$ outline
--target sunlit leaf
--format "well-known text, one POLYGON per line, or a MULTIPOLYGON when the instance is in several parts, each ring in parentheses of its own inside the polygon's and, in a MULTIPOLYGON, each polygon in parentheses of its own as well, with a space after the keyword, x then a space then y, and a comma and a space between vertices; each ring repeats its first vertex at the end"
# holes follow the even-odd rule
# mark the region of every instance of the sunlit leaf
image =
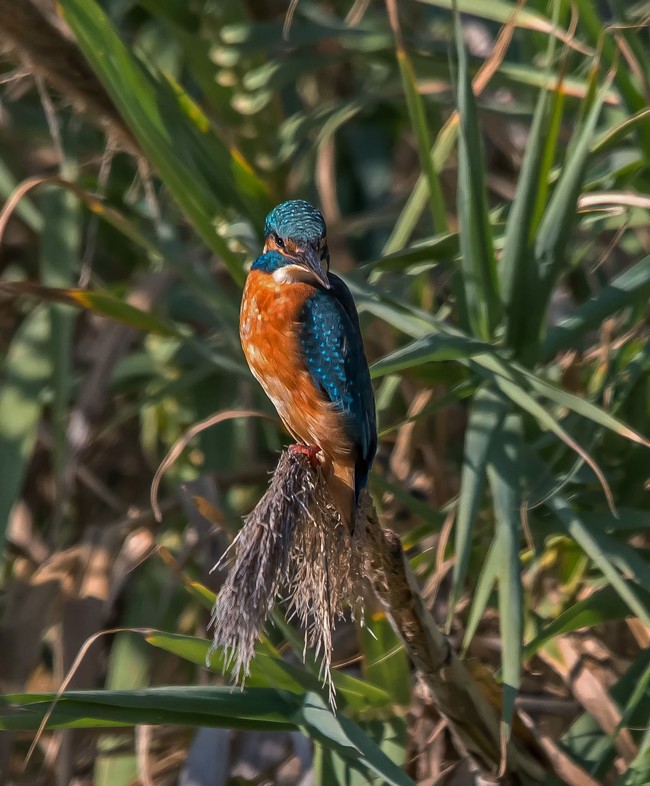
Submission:
POLYGON ((165 336, 182 337, 181 331, 171 324, 120 299, 106 292, 76 289, 49 287, 26 281, 14 282, 0 281, 0 291, 8 294, 26 296, 53 303, 58 303, 84 309, 98 315, 110 318, 136 329, 165 336))
MULTIPOLYGON (((258 644, 255 655, 250 664, 250 674, 245 683, 251 687, 272 687, 297 693, 301 693, 308 690, 320 692, 322 686, 317 678, 303 667, 291 663, 281 657, 279 653, 264 636, 258 644)), ((146 634, 146 640, 149 644, 172 653, 199 666, 205 666, 209 662, 211 669, 223 674, 229 674, 228 657, 220 650, 211 650, 212 642, 207 639, 157 631, 151 631, 146 634)), ((339 700, 350 711, 361 710, 370 706, 386 706, 390 698, 385 691, 337 670, 332 673, 339 700)))

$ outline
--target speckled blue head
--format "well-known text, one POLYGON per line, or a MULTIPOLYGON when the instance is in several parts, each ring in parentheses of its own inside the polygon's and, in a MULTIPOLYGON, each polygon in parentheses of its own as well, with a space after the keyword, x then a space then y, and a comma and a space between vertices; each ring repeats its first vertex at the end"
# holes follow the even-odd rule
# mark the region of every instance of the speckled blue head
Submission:
POLYGON ((273 209, 266 218, 264 232, 266 237, 274 234, 285 240, 290 239, 303 244, 309 243, 316 245, 326 237, 326 224, 320 211, 307 201, 303 200, 291 200, 282 203, 273 209))
POLYGON ((264 228, 265 240, 264 253, 254 262, 252 269, 274 274, 275 279, 287 283, 294 281, 314 281, 329 290, 330 284, 328 277, 329 255, 326 238, 326 225, 323 217, 319 210, 305 200, 290 200, 279 205, 270 212, 266 219, 264 228), (287 269, 280 276, 276 273, 284 268, 287 269))

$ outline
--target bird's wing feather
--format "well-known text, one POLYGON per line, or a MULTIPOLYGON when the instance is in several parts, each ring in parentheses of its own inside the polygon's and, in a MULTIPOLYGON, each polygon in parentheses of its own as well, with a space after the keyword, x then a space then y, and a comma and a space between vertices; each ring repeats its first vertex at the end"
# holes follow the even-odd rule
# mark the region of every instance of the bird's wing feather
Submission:
POLYGON ((343 307, 358 334, 361 335, 361 331, 358 313, 353 297, 348 287, 342 279, 336 274, 329 272, 328 279, 331 286, 331 291, 343 307))
POLYGON ((356 451, 359 490, 366 484, 368 472, 376 450, 376 421, 374 399, 367 362, 365 357, 357 313, 351 294, 341 279, 330 274, 331 290, 317 289, 304 305, 300 318, 301 325, 300 342, 305 362, 311 378, 327 399, 345 415, 345 430, 356 451))

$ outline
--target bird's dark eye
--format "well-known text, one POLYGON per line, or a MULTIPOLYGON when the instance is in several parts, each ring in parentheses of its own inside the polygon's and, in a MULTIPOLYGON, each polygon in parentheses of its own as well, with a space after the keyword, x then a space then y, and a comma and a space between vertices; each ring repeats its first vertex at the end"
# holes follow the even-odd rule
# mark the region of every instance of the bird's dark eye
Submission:
POLYGON ((276 244, 278 248, 284 248, 285 244, 283 239, 277 235, 276 235, 274 239, 276 244))

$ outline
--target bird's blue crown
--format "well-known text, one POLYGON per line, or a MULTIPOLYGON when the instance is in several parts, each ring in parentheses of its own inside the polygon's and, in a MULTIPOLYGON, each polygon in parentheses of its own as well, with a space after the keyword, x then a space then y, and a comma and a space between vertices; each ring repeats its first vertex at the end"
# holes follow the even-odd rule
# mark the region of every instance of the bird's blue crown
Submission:
POLYGON ((326 224, 321 212, 310 203, 304 200, 290 200, 282 203, 273 209, 268 215, 265 222, 264 232, 265 236, 275 234, 282 238, 290 238, 299 242, 305 243, 318 241, 326 236, 326 224))

